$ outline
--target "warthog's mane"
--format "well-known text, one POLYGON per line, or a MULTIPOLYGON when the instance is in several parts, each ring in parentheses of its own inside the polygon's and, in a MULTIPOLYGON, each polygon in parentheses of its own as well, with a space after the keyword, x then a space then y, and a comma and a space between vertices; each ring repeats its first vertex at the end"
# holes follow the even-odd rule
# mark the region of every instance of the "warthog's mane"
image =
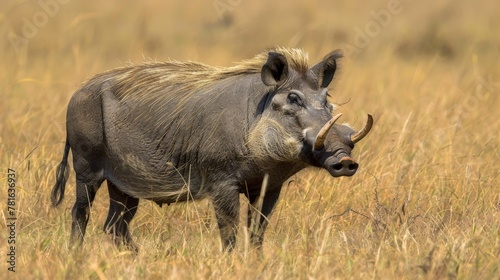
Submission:
POLYGON ((300 73, 305 73, 309 69, 308 56, 306 52, 301 49, 277 47, 260 53, 252 58, 241 61, 232 66, 227 67, 211 66, 203 63, 191 61, 183 62, 177 61, 155 62, 148 62, 136 65, 132 65, 112 70, 100 75, 110 80, 117 90, 115 93, 120 97, 140 96, 146 97, 148 92, 156 92, 170 88, 175 88, 179 94, 189 94, 194 92, 199 89, 212 85, 216 82, 224 79, 238 76, 248 74, 260 73, 262 67, 267 60, 269 51, 276 52, 282 54, 286 57, 289 67, 300 73))
MULTIPOLYGON (((216 141, 209 141, 221 136, 216 134, 227 129, 219 127, 228 124, 223 119, 230 115, 230 106, 217 106, 217 97, 231 91, 244 93, 250 89, 255 96, 259 92, 264 94, 270 89, 263 83, 252 85, 251 89, 244 83, 240 86, 241 79, 248 75, 259 75, 251 79, 255 81, 260 80, 260 73, 263 66, 267 61, 269 52, 276 52, 285 56, 289 68, 301 74, 309 72, 308 55, 304 50, 292 48, 275 48, 263 52, 251 58, 237 63, 233 66, 226 67, 210 66, 202 63, 189 61, 185 62, 174 61, 160 62, 151 62, 114 69, 94 77, 86 84, 82 90, 93 92, 100 96, 107 91, 113 94, 107 94, 108 110, 112 103, 109 98, 113 96, 124 103, 114 108, 120 113, 114 112, 117 123, 127 118, 123 125, 133 127, 130 129, 146 128, 158 147, 164 141, 177 141, 184 151, 204 151, 196 154, 196 160, 202 163, 207 155, 217 154, 223 157, 230 152, 226 145, 232 145, 246 154, 246 144, 238 142, 242 136, 247 134, 251 124, 242 124, 225 136, 230 141, 223 145, 216 141), (190 137, 197 133, 198 137, 190 137), (200 127, 201 122, 204 126, 200 127)), ((270 156, 274 160, 293 157, 298 151, 298 146, 279 124, 268 121, 269 131, 263 124, 253 136, 254 141, 266 141, 270 143, 259 149, 255 148, 259 143, 254 143, 252 150, 255 155, 264 159, 270 157, 266 152, 276 149, 270 156), (283 134, 283 141, 276 139, 279 132, 283 134)), ((140 163, 132 164, 138 173, 149 174, 140 163)), ((160 178, 164 181, 177 173, 173 171, 160 178)), ((165 152, 174 156, 174 144, 165 152)), ((132 162, 129 158, 123 158, 123 161, 132 162)), ((186 168, 180 168, 179 172, 184 173, 186 168)))

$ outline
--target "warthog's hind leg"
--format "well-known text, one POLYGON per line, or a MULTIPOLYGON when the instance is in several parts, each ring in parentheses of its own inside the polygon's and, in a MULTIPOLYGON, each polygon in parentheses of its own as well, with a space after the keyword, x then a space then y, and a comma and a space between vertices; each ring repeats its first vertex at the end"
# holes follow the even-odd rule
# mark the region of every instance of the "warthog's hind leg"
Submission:
POLYGON ((132 240, 129 230, 129 224, 133 218, 138 208, 139 199, 129 196, 118 189, 117 186, 108 180, 108 188, 110 199, 110 205, 108 215, 104 227, 104 231, 112 236, 113 239, 117 246, 121 246, 123 245, 136 252, 138 249, 132 240))
POLYGON ((90 217, 90 209, 94 200, 96 193, 100 186, 103 180, 98 174, 92 172, 85 172, 79 173, 79 168, 82 165, 74 165, 79 167, 74 169, 77 173, 76 184, 76 200, 72 210, 72 216, 71 245, 81 245, 83 241, 85 234, 87 224, 90 217))

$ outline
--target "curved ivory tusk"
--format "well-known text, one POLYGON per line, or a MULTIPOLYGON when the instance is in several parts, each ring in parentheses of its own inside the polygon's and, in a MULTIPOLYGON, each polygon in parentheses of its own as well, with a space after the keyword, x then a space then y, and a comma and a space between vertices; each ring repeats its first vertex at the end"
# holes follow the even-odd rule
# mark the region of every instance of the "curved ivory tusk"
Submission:
POLYGON ((313 146, 315 150, 321 150, 324 146, 324 142, 329 131, 335 123, 342 115, 343 114, 338 114, 328 121, 321 129, 316 137, 315 141, 314 146, 313 146))
POLYGON ((373 123, 373 119, 372 115, 368 114, 367 122, 366 123, 364 127, 359 131, 352 135, 351 136, 351 140, 354 144, 360 141, 361 140, 368 134, 372 127, 373 123))

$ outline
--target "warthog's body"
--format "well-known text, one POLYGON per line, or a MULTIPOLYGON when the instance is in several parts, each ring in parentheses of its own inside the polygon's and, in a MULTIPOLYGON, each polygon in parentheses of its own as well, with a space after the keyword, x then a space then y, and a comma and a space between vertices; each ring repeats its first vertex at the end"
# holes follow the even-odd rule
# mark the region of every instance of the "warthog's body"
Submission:
POLYGON ((67 115, 67 141, 63 161, 58 169, 58 179, 51 197, 55 206, 62 201, 67 173, 67 153, 72 149, 77 185, 77 198, 73 210, 72 241, 83 241, 90 206, 100 185, 107 179, 110 198, 109 214, 105 224, 105 231, 111 233, 117 242, 131 244, 128 226, 136 211, 139 198, 149 199, 161 204, 210 197, 213 202, 224 245, 230 249, 234 246, 239 209, 239 193, 244 193, 253 204, 259 196, 264 175, 268 174, 269 178, 258 229, 253 232, 252 240, 257 246, 261 244, 266 221, 278 197, 284 181, 299 170, 311 165, 325 168, 334 176, 353 175, 358 165, 349 156, 354 143, 367 134, 368 126, 358 139, 351 141, 352 130, 348 127, 336 124, 325 131, 321 142, 316 139, 320 130, 331 118, 330 105, 326 100, 326 88, 333 77, 339 53, 335 52, 310 69, 307 63, 307 57, 302 51, 293 49, 278 49, 273 52, 261 54, 234 67, 218 68, 196 63, 183 63, 177 62, 153 63, 116 69, 96 76, 84 84, 74 95, 69 103, 67 115))

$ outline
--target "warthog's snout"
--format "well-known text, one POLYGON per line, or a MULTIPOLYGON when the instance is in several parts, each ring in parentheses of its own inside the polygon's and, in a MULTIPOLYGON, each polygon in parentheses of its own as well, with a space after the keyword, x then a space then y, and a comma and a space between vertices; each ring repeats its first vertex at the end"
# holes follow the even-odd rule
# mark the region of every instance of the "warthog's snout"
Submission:
POLYGON ((373 124, 373 120, 372 115, 368 114, 367 122, 363 128, 357 132, 354 132, 351 128, 344 125, 338 125, 333 135, 330 135, 332 140, 325 146, 325 141, 329 132, 342 114, 338 114, 330 119, 320 130, 314 141, 313 150, 317 152, 317 157, 321 167, 327 170, 332 177, 350 176, 354 175, 358 168, 358 164, 351 158, 350 154, 355 144, 364 138, 369 132, 373 124), (342 137, 346 137, 344 141, 339 141, 342 137))
POLYGON ((328 170, 333 177, 347 176, 351 176, 355 174, 358 168, 358 165, 351 157, 347 156, 343 156, 340 160, 330 165, 329 170, 328 170))
POLYGON ((354 175, 357 171, 359 165, 355 161, 346 151, 338 151, 337 153, 328 156, 324 161, 322 165, 330 174, 331 176, 336 177, 346 176, 348 177, 354 175))

